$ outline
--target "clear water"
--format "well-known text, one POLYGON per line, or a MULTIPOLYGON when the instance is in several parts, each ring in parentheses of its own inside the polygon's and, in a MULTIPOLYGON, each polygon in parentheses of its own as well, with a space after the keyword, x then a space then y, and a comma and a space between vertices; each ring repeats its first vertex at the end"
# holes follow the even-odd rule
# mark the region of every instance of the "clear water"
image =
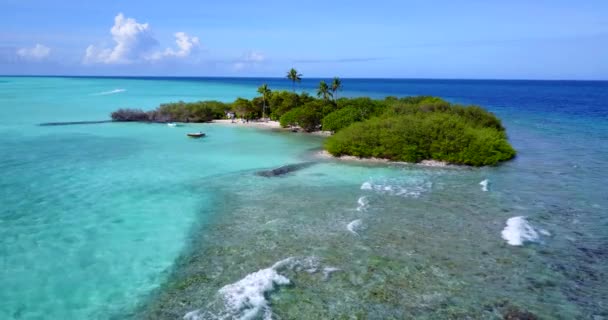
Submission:
MULTIPOLYGON (((268 82, 271 87, 290 88, 290 83, 277 79, 0 78, 0 319, 108 319, 139 318, 177 319, 197 309, 195 316, 204 320, 221 314, 237 317, 254 308, 250 304, 233 311, 219 290, 292 256, 291 264, 276 271, 290 280, 290 285, 275 285, 262 293, 268 307, 255 315, 262 318, 266 312, 276 318, 499 318, 510 310, 527 310, 545 318, 588 319, 608 316, 608 199, 605 185, 608 173, 608 82, 449 81, 411 80, 344 80, 344 95, 393 95, 428 94, 441 96, 456 102, 482 104, 502 117, 519 157, 499 167, 475 169, 372 165, 319 160, 313 156, 323 142, 318 137, 209 124, 172 128, 161 125, 107 123, 92 125, 38 127, 39 122, 101 120, 118 107, 152 108, 165 101, 205 99, 231 100, 238 96, 253 97, 258 83, 268 82), (500 236, 508 218, 523 215, 539 233, 538 241, 510 247, 500 236), (254 175, 257 170, 305 161, 319 163, 284 177, 266 178, 254 175), (204 140, 188 140, 184 133, 201 129, 210 135, 204 140), (488 178, 489 190, 485 193, 479 183, 488 178), (355 232, 349 231, 348 224, 359 219, 355 232)), ((315 80, 304 81, 300 89, 311 90, 315 80)))

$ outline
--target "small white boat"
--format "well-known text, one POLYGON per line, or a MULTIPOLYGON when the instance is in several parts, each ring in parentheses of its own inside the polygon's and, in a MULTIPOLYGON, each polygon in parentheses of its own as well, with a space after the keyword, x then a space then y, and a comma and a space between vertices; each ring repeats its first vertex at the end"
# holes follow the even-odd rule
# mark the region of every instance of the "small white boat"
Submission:
POLYGON ((198 138, 205 137, 206 135, 205 133, 198 131, 200 132, 191 133, 187 133, 187 136, 193 138, 198 138))
POLYGON ((166 124, 170 127, 177 127, 178 125, 179 124, 172 122, 170 122, 166 124))

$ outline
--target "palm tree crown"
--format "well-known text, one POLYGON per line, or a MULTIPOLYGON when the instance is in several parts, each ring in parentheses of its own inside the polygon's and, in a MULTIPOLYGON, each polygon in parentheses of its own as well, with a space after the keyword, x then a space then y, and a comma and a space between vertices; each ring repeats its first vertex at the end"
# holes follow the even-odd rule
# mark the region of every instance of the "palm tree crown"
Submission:
POLYGON ((325 81, 321 81, 319 84, 319 87, 317 91, 317 96, 319 97, 323 97, 324 100, 328 100, 332 95, 332 94, 329 87, 325 81))
POLYGON ((298 84, 301 80, 302 74, 299 74, 296 69, 292 68, 287 72, 287 78, 292 81, 292 88, 295 93, 295 83, 298 82, 298 84))
POLYGON ((263 113, 262 118, 265 118, 266 102, 268 95, 270 95, 271 91, 266 83, 263 83, 257 90, 257 92, 261 94, 263 99, 263 113))
POLYGON ((337 91, 338 91, 342 89, 342 83, 340 78, 335 76, 331 84, 331 90, 333 93, 334 100, 338 98, 337 91))

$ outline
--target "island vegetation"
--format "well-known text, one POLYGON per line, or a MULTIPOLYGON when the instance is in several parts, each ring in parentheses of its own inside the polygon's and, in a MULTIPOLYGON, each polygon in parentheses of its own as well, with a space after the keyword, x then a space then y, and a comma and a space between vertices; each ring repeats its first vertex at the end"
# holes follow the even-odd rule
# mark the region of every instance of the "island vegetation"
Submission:
POLYGON ((216 101, 180 102, 162 104, 156 110, 121 109, 111 114, 113 121, 188 122, 207 122, 217 119, 224 119, 233 114, 240 119, 263 121, 279 121, 282 127, 298 128, 307 132, 324 130, 333 133, 325 142, 324 147, 333 156, 353 156, 363 158, 380 158, 394 161, 417 162, 424 160, 437 160, 449 163, 476 166, 493 165, 512 158, 517 154, 508 141, 506 132, 500 120, 493 114, 477 106, 464 106, 450 103, 437 97, 423 96, 396 98, 373 99, 366 97, 338 98, 338 92, 343 89, 341 80, 336 76, 329 84, 321 80, 315 97, 306 92, 297 93, 295 85, 301 81, 302 75, 292 68, 286 75, 292 83, 292 91, 270 89, 267 84, 262 84, 257 91, 259 95, 252 99, 238 98, 231 103, 216 101))

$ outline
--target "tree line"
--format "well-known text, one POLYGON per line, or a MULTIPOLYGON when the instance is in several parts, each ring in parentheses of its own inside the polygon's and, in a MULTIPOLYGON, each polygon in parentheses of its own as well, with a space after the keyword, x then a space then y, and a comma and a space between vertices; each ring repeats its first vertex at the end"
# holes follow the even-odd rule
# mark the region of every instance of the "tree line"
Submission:
POLYGON ((292 91, 272 90, 264 83, 257 90, 258 96, 252 99, 238 98, 231 103, 215 101, 181 102, 162 104, 156 109, 149 111, 122 109, 111 114, 114 121, 197 122, 203 122, 226 118, 228 113, 235 113, 237 117, 250 120, 269 119, 279 121, 282 127, 298 127, 307 132, 322 130, 335 133, 325 141, 325 148, 334 156, 349 155, 361 157, 376 157, 399 161, 415 162, 431 159, 476 166, 491 165, 513 158, 516 153, 508 141, 505 129, 496 116, 480 107, 456 105, 436 97, 424 96, 397 98, 372 99, 368 97, 338 98, 338 93, 343 87, 341 79, 335 76, 330 83, 320 81, 315 98, 307 92, 296 93, 296 84, 301 82, 302 74, 292 68, 287 73, 286 78, 292 82, 292 91))

